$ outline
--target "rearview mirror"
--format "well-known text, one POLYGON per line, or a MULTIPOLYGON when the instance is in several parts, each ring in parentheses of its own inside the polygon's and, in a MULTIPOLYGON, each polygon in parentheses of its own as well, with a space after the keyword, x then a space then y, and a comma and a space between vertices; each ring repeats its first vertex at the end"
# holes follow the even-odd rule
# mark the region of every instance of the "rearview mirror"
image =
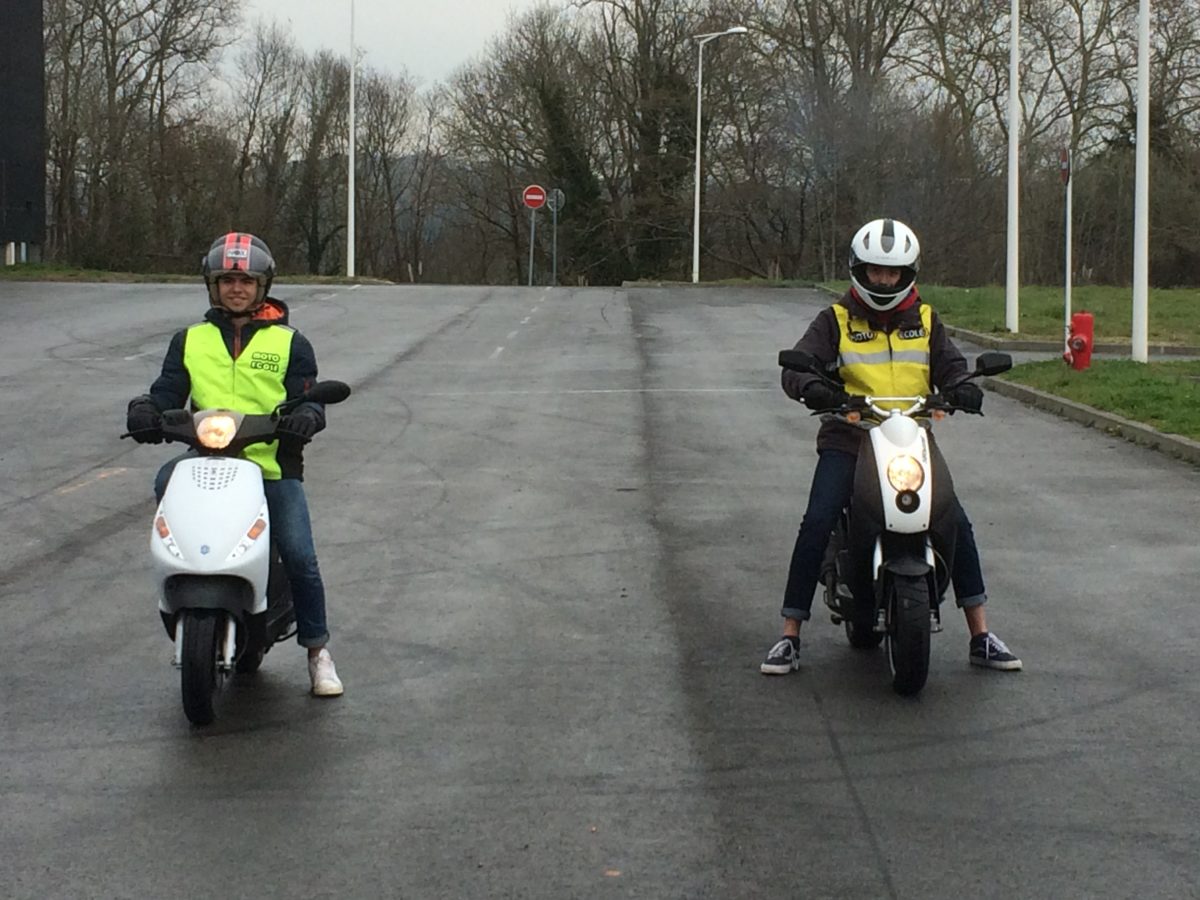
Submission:
POLYGON ((780 351, 778 360, 779 366, 790 370, 815 374, 822 374, 822 366, 819 360, 812 354, 806 351, 792 349, 780 351))
POLYGON ((976 359, 975 368, 975 374, 989 376, 1000 374, 1012 368, 1013 363, 1011 355, 1001 352, 989 351, 980 354, 976 359))
POLYGON ((320 382, 312 386, 305 394, 304 400, 325 404, 336 404, 345 400, 351 395, 351 388, 343 382, 332 380, 320 382))

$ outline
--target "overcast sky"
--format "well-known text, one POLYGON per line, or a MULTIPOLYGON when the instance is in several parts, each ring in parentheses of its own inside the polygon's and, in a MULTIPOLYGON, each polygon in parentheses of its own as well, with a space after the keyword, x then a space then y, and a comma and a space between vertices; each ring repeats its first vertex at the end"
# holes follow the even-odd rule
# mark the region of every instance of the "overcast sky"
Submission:
MULTIPOLYGON (((447 77, 460 65, 481 54, 490 38, 504 31, 511 16, 532 9, 540 0, 360 0, 354 0, 355 41, 364 55, 363 64, 383 72, 397 73, 403 66, 424 88, 447 77)), ((309 53, 324 48, 348 58, 350 39, 350 0, 246 0, 242 7, 247 25, 262 17, 288 24, 300 48, 309 53)), ((563 5, 567 0, 548 0, 553 5, 563 5)))

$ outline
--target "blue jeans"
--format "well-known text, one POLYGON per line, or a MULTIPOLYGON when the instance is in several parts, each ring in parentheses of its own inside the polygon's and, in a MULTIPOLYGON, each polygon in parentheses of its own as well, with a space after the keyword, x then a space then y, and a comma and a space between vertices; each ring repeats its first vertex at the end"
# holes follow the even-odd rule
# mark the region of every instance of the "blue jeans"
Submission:
MULTIPOLYGON (((826 548, 841 511, 849 502, 852 495, 857 455, 838 450, 821 450, 814 474, 806 511, 793 550, 781 613, 783 617, 803 621, 811 618, 811 609, 826 548)), ((958 504, 959 515, 956 532, 956 549, 952 566, 951 578, 958 607, 982 606, 987 599, 973 528, 962 507, 958 504)))
MULTIPOLYGON (((297 641, 303 647, 321 647, 329 640, 326 618, 325 592, 313 541, 310 517, 302 481, 295 479, 263 480, 270 519, 271 537, 278 551, 290 583, 297 627, 297 641)), ((159 470, 155 482, 155 495, 160 502, 171 474, 178 461, 191 457, 190 453, 171 459, 159 470)))

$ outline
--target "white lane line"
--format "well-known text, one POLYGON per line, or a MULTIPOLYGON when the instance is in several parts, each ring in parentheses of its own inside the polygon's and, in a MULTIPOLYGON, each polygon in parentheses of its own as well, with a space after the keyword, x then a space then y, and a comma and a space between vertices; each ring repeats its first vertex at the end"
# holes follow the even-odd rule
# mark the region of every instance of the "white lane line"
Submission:
POLYGON ((511 341, 519 334, 519 330, 513 330, 507 335, 507 339, 511 341))
POLYGON ((498 346, 489 357, 490 360, 494 360, 498 358, 504 350, 504 346, 498 346))
MULTIPOLYGON (((731 394, 777 392, 777 387, 763 388, 705 388, 701 389, 649 388, 619 389, 572 389, 550 390, 514 390, 407 393, 406 396, 447 397, 461 396, 512 395, 569 395, 592 394, 667 394, 671 393, 684 394, 731 394)), ((503 348, 499 348, 492 358, 494 359, 503 348)))
POLYGON ((523 325, 528 324, 530 321, 531 317, 528 316, 522 320, 520 324, 523 325))

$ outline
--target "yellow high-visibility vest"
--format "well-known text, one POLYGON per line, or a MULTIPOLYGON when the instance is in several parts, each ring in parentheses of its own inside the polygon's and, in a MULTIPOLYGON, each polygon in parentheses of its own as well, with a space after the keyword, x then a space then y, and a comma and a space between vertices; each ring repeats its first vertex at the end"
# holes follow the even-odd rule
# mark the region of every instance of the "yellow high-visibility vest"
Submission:
MULTIPOLYGON (((930 306, 920 305, 920 327, 886 332, 874 330, 866 320, 855 316, 842 304, 833 306, 840 328, 838 370, 848 393, 861 396, 923 396, 930 393, 930 353, 933 310, 930 306)), ((884 409, 902 405, 882 403, 884 409)))
MULTIPOLYGON (((284 325, 271 325, 257 330, 236 361, 232 358, 219 328, 211 323, 205 322, 189 327, 185 340, 183 363, 190 376, 193 409, 227 408, 249 414, 270 414, 286 397, 284 378, 288 368, 294 329, 284 325)), ((279 480, 282 473, 277 459, 278 441, 251 445, 242 453, 243 457, 260 465, 265 480, 279 480)))

